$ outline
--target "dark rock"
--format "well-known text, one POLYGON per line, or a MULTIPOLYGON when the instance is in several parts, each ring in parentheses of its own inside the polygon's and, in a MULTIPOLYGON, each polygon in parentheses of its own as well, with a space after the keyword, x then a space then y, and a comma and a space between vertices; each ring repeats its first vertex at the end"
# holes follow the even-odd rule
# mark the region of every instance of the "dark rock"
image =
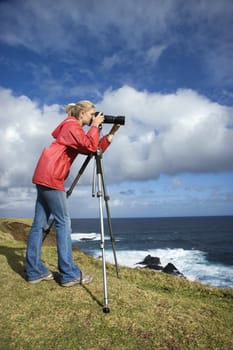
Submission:
POLYGON ((175 275, 177 276, 184 277, 184 276, 172 263, 168 263, 162 270, 162 272, 169 274, 175 275))
POLYGON ((151 255, 147 255, 142 262, 138 262, 137 264, 148 265, 161 265, 160 258, 156 257, 152 257, 151 255))
POLYGON ((136 263, 139 264, 144 265, 144 268, 147 268, 163 272, 169 274, 175 275, 176 276, 185 277, 172 263, 168 263, 165 267, 161 266, 160 258, 158 257, 152 257, 151 255, 147 255, 144 259, 143 261, 136 263))

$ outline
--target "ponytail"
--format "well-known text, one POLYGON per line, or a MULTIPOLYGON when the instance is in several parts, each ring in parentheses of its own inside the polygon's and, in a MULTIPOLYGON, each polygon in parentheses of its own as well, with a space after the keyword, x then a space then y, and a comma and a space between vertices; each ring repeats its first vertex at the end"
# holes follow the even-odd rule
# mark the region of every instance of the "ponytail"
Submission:
POLYGON ((95 107, 95 106, 92 102, 87 100, 83 100, 76 103, 71 103, 66 106, 65 111, 68 115, 76 117, 78 119, 80 111, 82 110, 87 111, 90 109, 95 107))

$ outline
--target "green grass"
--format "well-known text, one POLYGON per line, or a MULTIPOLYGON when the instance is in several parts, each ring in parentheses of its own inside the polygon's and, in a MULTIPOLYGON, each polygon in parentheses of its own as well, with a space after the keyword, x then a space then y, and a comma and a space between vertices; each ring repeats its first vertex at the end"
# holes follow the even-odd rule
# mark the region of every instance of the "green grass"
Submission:
MULTIPOLYGON (((95 350, 114 350, 161 349, 180 350, 184 349, 227 350, 233 349, 233 290, 213 288, 189 281, 182 278, 172 276, 145 269, 132 269, 120 267, 121 279, 116 278, 115 266, 107 264, 107 275, 108 297, 110 314, 103 313, 103 295, 102 262, 75 250, 74 259, 84 271, 93 275, 94 282, 86 286, 77 285, 71 288, 64 288, 59 285, 58 280, 31 285, 26 282, 24 269, 25 251, 25 242, 7 238, 7 233, 0 230, 0 255, 1 277, 0 300, 0 350, 30 349, 95 350)), ((51 270, 57 273, 57 255, 55 247, 43 246, 43 258, 51 270)))

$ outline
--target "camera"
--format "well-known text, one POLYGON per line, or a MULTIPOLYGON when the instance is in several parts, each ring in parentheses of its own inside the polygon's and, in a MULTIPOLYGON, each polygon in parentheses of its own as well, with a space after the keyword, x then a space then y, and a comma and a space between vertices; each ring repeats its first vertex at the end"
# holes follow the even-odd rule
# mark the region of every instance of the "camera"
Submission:
MULTIPOLYGON (((116 116, 108 115, 104 115, 104 119, 103 123, 108 124, 114 124, 125 125, 125 116, 116 116)), ((96 116, 101 112, 95 112, 95 116, 96 116)), ((101 114, 103 114, 102 112, 101 114)))

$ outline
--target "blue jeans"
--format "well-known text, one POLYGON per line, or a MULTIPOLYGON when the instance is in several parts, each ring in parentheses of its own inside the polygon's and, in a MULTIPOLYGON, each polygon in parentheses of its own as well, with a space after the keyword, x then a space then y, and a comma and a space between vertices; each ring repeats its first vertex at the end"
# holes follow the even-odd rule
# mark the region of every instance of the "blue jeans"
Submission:
POLYGON ((72 254, 71 227, 71 222, 68 210, 66 192, 48 188, 43 186, 37 185, 37 198, 35 208, 35 217, 28 238, 26 256, 26 269, 28 280, 35 280, 45 276, 49 273, 49 269, 44 264, 41 259, 41 252, 43 236, 50 214, 53 215, 55 222, 56 235, 58 259, 58 267, 60 274, 60 282, 63 283, 69 282, 81 277, 81 270, 74 264, 72 254))

